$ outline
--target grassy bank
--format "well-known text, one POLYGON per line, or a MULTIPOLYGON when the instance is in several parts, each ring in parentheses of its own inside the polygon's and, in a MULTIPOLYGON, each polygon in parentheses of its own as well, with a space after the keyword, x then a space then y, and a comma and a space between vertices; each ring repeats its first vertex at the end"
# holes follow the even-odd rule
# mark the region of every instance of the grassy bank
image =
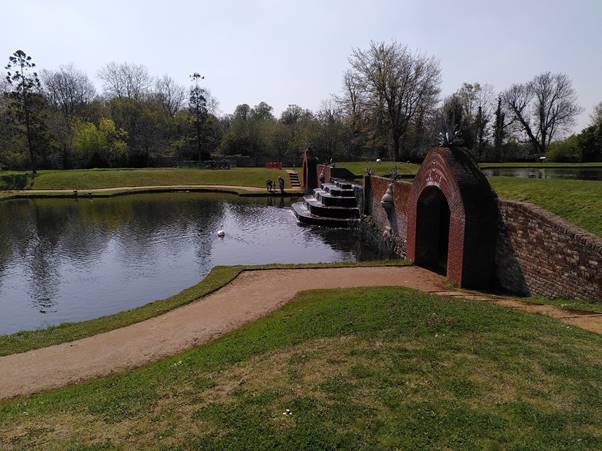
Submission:
POLYGON ((480 163, 480 168, 502 168, 506 167, 513 168, 602 168, 602 162, 567 163, 549 162, 504 162, 500 163, 480 163))
MULTIPOLYGON (((277 180, 279 175, 285 179, 286 187, 290 187, 286 171, 262 168, 235 168, 228 170, 157 168, 147 168, 143 169, 99 169, 77 170, 56 170, 40 171, 38 176, 32 181, 30 175, 25 189, 76 189, 80 190, 122 187, 186 185, 226 185, 264 187, 267 179, 277 180)), ((12 188, 8 186, 8 181, 4 181, 4 188, 0 185, 0 189, 24 189, 17 186, 12 188)), ((6 175, 7 179, 14 179, 18 174, 6 175)), ((4 174, 0 174, 1 180, 4 174)))
POLYGON ((97 449, 129 448, 214 449, 592 449, 602 446, 602 337, 542 317, 501 308, 490 304, 444 299, 404 289, 379 289, 307 291, 273 314, 220 339, 145 368, 19 400, 0 403, 0 448, 97 449))
POLYGON ((568 221, 597 235, 602 237, 602 182, 594 181, 555 179, 532 179, 516 177, 490 177, 489 181, 500 198, 528 202, 539 206, 558 215, 568 221))
POLYGON ((411 163, 399 163, 388 161, 377 163, 374 161, 362 161, 360 162, 337 162, 335 166, 347 169, 356 175, 360 176, 365 174, 367 169, 371 168, 374 174, 380 176, 389 175, 395 166, 400 174, 409 175, 415 175, 419 168, 419 165, 411 163))
MULTIPOLYGON (((413 175, 417 173, 420 165, 412 163, 403 163, 399 162, 385 161, 378 163, 374 161, 363 161, 359 162, 336 162, 337 167, 343 167, 348 169, 356 175, 363 175, 369 167, 372 169, 376 175, 389 175, 392 169, 396 166, 400 174, 405 175, 413 175)), ((510 162, 506 163, 481 163, 480 168, 522 168, 526 167, 545 168, 585 168, 598 167, 602 168, 602 162, 574 163, 555 163, 551 162, 545 163, 519 163, 510 162)))
POLYGON ((194 286, 166 299, 153 301, 140 307, 91 320, 74 323, 67 323, 40 330, 19 332, 11 335, 0 336, 0 356, 18 353, 66 342, 72 341, 122 327, 145 320, 194 301, 222 287, 238 276, 243 270, 279 268, 305 268, 355 266, 378 266, 403 265, 408 264, 401 260, 389 260, 391 261, 346 262, 327 264, 304 264, 249 266, 219 266, 214 268, 204 279, 194 286))

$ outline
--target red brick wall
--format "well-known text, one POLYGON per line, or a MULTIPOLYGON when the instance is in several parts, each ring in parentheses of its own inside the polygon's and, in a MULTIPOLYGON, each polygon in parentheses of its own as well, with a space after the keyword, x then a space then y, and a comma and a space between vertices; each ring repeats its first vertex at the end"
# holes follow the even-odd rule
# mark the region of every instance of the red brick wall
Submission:
POLYGON ((365 184, 369 184, 370 195, 364 201, 368 203, 367 208, 371 215, 374 223, 380 231, 386 234, 386 238, 391 239, 395 242, 395 250, 401 257, 405 257, 406 253, 407 237, 407 202, 411 187, 411 183, 400 181, 395 181, 393 191, 394 207, 391 213, 391 218, 387 217, 387 213, 380 203, 385 192, 391 181, 390 179, 375 176, 365 177, 365 184))
POLYGON ((602 239, 587 232, 538 207, 525 203, 506 201, 499 201, 498 236, 496 246, 496 278, 501 287, 511 292, 559 297, 591 299, 602 300, 602 239))
POLYGON ((329 165, 319 164, 316 167, 316 172, 317 176, 316 180, 318 181, 318 186, 319 186, 321 182, 320 180, 320 176, 323 170, 325 178, 324 183, 329 183, 331 180, 331 168, 329 165))
MULTIPOLYGON (((602 239, 587 232, 538 207, 524 203, 498 200, 497 238, 495 248, 495 283, 510 293, 602 300, 602 239)), ((402 257, 407 255, 407 204, 412 184, 398 180, 394 185, 394 211, 389 219, 380 202, 389 184, 389 179, 373 176, 365 179, 366 195, 365 213, 370 214, 373 224, 380 232, 383 239, 394 240, 396 252, 402 257)))

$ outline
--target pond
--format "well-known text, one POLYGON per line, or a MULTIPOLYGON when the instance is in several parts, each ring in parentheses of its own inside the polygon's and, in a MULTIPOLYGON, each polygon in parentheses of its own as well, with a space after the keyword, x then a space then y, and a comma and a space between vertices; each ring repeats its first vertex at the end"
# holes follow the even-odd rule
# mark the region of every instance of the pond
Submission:
POLYGON ((364 245, 357 231, 302 227, 297 224, 288 202, 278 198, 245 199, 234 196, 200 193, 170 193, 134 195, 105 199, 35 199, 0 202, 0 335, 89 319, 136 307, 157 299, 163 299, 197 283, 216 265, 352 261, 391 257, 364 245), (216 233, 222 226, 226 233, 223 239, 218 238, 216 233))
POLYGON ((568 179, 591 180, 602 180, 602 167, 514 167, 501 167, 497 168, 489 168, 481 169, 486 176, 499 176, 520 177, 546 179, 568 179))

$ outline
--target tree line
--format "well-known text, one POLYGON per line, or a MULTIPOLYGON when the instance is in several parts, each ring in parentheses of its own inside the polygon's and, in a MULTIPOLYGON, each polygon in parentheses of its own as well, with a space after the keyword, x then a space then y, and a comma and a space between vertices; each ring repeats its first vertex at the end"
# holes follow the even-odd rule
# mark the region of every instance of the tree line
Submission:
POLYGON ((19 169, 117 167, 168 166, 184 161, 204 161, 212 159, 230 159, 246 165, 261 165, 267 160, 276 160, 291 164, 299 164, 302 149, 311 144, 323 160, 346 160, 388 158, 398 161, 420 161, 428 149, 436 144, 457 145, 467 148, 477 160, 498 161, 533 159, 545 155, 557 161, 602 161, 602 104, 597 107, 590 125, 577 135, 566 136, 581 112, 571 80, 564 74, 543 73, 524 83, 517 83, 501 93, 486 83, 465 83, 452 95, 441 100, 441 70, 438 60, 394 42, 372 42, 366 49, 356 49, 351 53, 340 93, 324 101, 317 112, 292 104, 276 117, 271 106, 264 102, 252 106, 240 103, 232 114, 217 114, 217 100, 202 86, 203 76, 195 72, 188 87, 178 84, 170 76, 152 77, 144 66, 130 63, 108 63, 98 72, 103 88, 99 94, 87 74, 69 64, 56 70, 37 70, 31 56, 20 50, 11 55, 0 83, 0 167, 19 169))

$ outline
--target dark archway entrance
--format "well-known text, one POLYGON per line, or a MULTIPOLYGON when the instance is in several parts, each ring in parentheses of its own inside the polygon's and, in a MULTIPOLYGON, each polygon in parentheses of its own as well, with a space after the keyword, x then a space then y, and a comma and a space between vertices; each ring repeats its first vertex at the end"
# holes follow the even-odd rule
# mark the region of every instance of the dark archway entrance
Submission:
POLYGON ((458 286, 476 288, 486 288, 491 283, 494 267, 495 242, 497 234, 497 199, 486 178, 470 155, 462 149, 434 148, 427 154, 413 183, 408 198, 407 258, 423 266, 427 266, 444 273, 450 281, 458 286))
POLYGON ((425 189, 421 194, 417 204, 416 250, 416 264, 427 268, 447 276, 450 218, 450 211, 448 203, 444 195, 438 188, 432 186, 425 189))

